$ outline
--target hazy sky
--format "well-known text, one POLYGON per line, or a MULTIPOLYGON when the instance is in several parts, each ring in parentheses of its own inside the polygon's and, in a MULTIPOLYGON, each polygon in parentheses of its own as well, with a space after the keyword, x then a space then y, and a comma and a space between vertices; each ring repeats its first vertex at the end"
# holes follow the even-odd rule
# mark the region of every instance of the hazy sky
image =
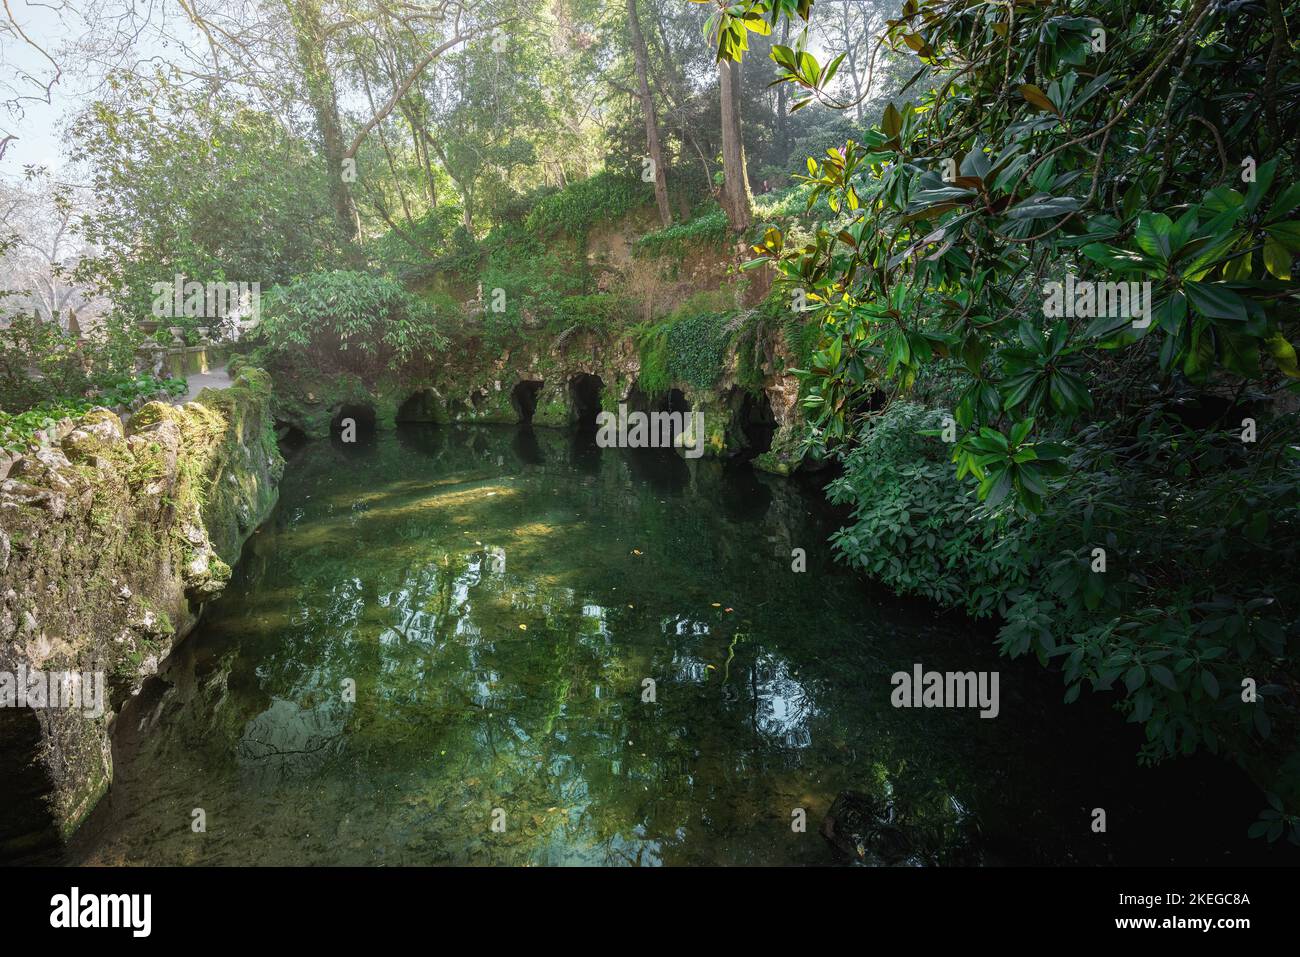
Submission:
POLYGON ((149 58, 170 63, 180 55, 180 43, 162 38, 161 28, 192 43, 196 34, 176 4, 163 0, 7 0, 0 12, 0 129, 19 138, 10 143, 0 164, 0 177, 11 180, 22 175, 24 165, 46 166, 53 172, 69 175, 61 139, 61 127, 95 92, 106 69, 112 65, 132 65, 149 58), (107 36, 120 27, 136 36, 129 48, 120 42, 85 44, 91 34, 87 18, 93 15, 102 28, 100 32, 107 36), (44 84, 56 74, 49 58, 21 37, 18 30, 56 60, 62 72, 49 92, 49 103, 43 102, 44 84), (100 52, 92 57, 85 47, 98 45, 100 52), (84 47, 74 52, 68 49, 75 44, 84 47))
MULTIPOLYGON (((44 165, 55 171, 63 165, 56 125, 78 101, 78 78, 66 70, 51 91, 49 104, 33 99, 25 99, 17 104, 13 103, 15 92, 29 96, 41 96, 44 92, 39 86, 22 78, 22 73, 29 73, 43 80, 54 75, 50 61, 12 32, 0 35, 0 70, 3 74, 5 109, 0 110, 0 129, 19 138, 8 146, 4 159, 0 161, 0 173, 7 179, 18 177, 26 164, 44 165)), ((35 5, 25 0, 9 0, 8 5, 17 24, 30 39, 52 53, 72 37, 72 33, 64 24, 60 13, 46 6, 35 5)))

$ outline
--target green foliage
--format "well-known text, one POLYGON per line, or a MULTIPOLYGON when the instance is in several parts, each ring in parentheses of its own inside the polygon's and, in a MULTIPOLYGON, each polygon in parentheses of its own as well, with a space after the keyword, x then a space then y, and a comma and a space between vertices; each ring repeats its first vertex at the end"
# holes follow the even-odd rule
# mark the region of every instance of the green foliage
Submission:
POLYGON ((263 288, 339 261, 338 232, 323 175, 305 144, 288 136, 277 119, 229 96, 181 89, 164 78, 141 79, 115 75, 111 80, 114 101, 92 103, 75 121, 70 138, 76 145, 74 157, 94 169, 93 193, 102 200, 81 224, 86 238, 100 246, 100 253, 82 262, 77 276, 106 289, 118 309, 131 318, 149 317, 153 282, 171 283, 177 273, 189 280, 261 282, 263 288))
POLYGON ((13 413, 35 408, 41 404, 88 396, 134 374, 134 346, 142 337, 131 328, 110 319, 93 332, 79 339, 66 333, 56 325, 26 313, 9 317, 8 324, 0 328, 0 408, 13 413))
POLYGON ((561 300, 557 314, 550 322, 552 329, 560 325, 566 329, 575 327, 609 332, 625 322, 635 309, 635 303, 623 296, 605 293, 568 296, 561 300))
MULTIPOLYGON (((947 413, 899 401, 865 424, 844 460, 845 474, 827 487, 831 502, 853 506, 852 521, 832 538, 841 557, 899 592, 920 595, 980 616, 1000 616, 999 647, 1012 656, 1033 652, 1042 662, 1059 661, 1073 701, 1084 687, 1122 693, 1120 709, 1145 729, 1144 761, 1206 748, 1230 754, 1251 741, 1269 746, 1279 725, 1294 727, 1280 690, 1289 682, 1287 641, 1300 600, 1300 588, 1291 572, 1300 557, 1300 454, 1291 445, 1284 456, 1254 462, 1235 431, 1207 432, 1181 424, 1179 403, 1154 406, 1134 433, 1115 420, 1084 428, 1068 463, 1073 478, 1032 520, 979 502, 975 488, 950 480, 941 434, 954 424, 947 413), (1253 676, 1262 691, 1258 703, 1241 701, 1241 676, 1253 676), (1190 475, 1205 476, 1189 487, 1190 475)), ((1287 416, 1261 425, 1300 441, 1300 427, 1287 416)))
POLYGON ((686 222, 648 233, 638 238, 633 245, 634 253, 639 256, 651 257, 670 256, 679 260, 685 259, 692 251, 704 247, 720 248, 724 246, 730 233, 725 212, 714 203, 710 203, 711 208, 686 222))
MULTIPOLYGON (((755 251, 817 306, 822 339, 800 374, 815 446, 838 448, 849 470, 835 494, 857 504, 854 523, 837 540, 846 556, 899 586, 987 611, 989 570, 974 552, 950 579, 946 557, 931 565, 905 551, 915 503, 873 459, 894 429, 862 424, 872 393, 909 394, 939 365, 955 428, 945 449, 977 501, 926 487, 944 517, 920 518, 941 549, 964 513, 990 543, 1014 532, 1027 564, 1001 569, 1002 649, 1060 661, 1072 701, 1083 686, 1120 691, 1122 710, 1145 729, 1147 760, 1207 747, 1236 755, 1259 773, 1261 754, 1277 758, 1298 727, 1294 705, 1279 690, 1295 686, 1293 648, 1300 596, 1286 571, 1295 561, 1297 423, 1285 404, 1297 390, 1300 288, 1291 271, 1300 243, 1300 194, 1293 143, 1300 61, 1264 5, 1228 8, 1204 0, 1147 9, 1107 1, 1073 17, 1050 5, 959 7, 936 0, 907 0, 883 43, 913 50, 938 84, 884 110, 878 126, 807 161, 808 204, 829 215, 805 242, 770 227, 755 251), (1150 284, 1150 310, 1063 308, 1059 282, 1150 284), (1274 690, 1252 705, 1239 700, 1243 674, 1274 690), (1107 571, 1093 571, 1093 548, 1106 548, 1107 571), (1259 437, 1243 441, 1244 420, 1259 422, 1259 437), (1092 45, 1097 26, 1105 28, 1105 49, 1092 45)), ((809 12, 807 0, 750 0, 718 12, 718 57, 741 58, 748 33, 809 12)), ((771 49, 783 80, 797 87, 796 106, 834 102, 831 80, 843 59, 823 65, 801 45, 771 49)), ((900 444, 894 468, 910 482, 930 479, 935 456, 900 444)), ((1300 774, 1280 786, 1294 799, 1300 795, 1300 774)))
POLYGON ((736 316, 734 308, 728 308, 728 297, 722 293, 701 293, 691 297, 661 322, 641 325, 635 333, 640 352, 641 364, 638 382, 643 390, 650 394, 664 393, 676 382, 703 388, 711 387, 723 370, 736 316))
POLYGON ((38 434, 52 428, 65 419, 79 416, 97 406, 113 408, 121 406, 134 406, 147 400, 167 398, 184 393, 187 386, 185 379, 160 379, 146 375, 115 380, 88 398, 66 397, 41 401, 33 407, 16 414, 0 410, 0 448, 14 452, 23 452, 39 445, 38 434))
POLYGON ((437 273, 450 272, 458 276, 477 268, 479 256, 478 246, 460 223, 460 211, 456 206, 444 205, 430 208, 411 223, 400 228, 391 228, 368 246, 368 252, 379 271, 405 282, 425 282, 437 273))
POLYGON ((946 414, 906 402, 894 402, 885 413, 864 423, 856 443, 844 458, 844 475, 828 484, 827 495, 831 503, 853 506, 851 523, 831 537, 838 555, 899 593, 919 595, 982 617, 1001 610, 1004 590, 1028 583, 1031 565, 1021 526, 1011 518, 999 518, 979 503, 974 488, 953 481, 944 444, 922 433, 942 428, 946 414))
MULTIPOLYGON (((565 323, 571 298, 588 293, 588 278, 585 263, 524 229, 516 227, 502 227, 493 231, 483 243, 486 258, 479 276, 485 307, 481 320, 483 330, 491 341, 499 343, 527 328, 545 327, 552 330, 565 323), (502 290, 504 295, 503 311, 498 312, 492 308, 496 289, 502 290)), ((583 303, 579 308, 589 313, 592 305, 583 303)))
POLYGON ((12 452, 25 452, 39 445, 38 433, 52 428, 62 420, 83 414, 93 408, 93 403, 83 399, 68 399, 44 402, 21 413, 13 414, 0 410, 0 448, 12 452))
POLYGON ((265 345, 272 357, 282 361, 310 363, 315 369, 346 371, 370 379, 389 373, 399 373, 407 364, 428 362, 447 342, 435 326, 438 318, 434 307, 390 279, 359 272, 337 270, 308 276, 287 285, 274 287, 263 297, 261 321, 250 338, 265 345))
MULTIPOLYGON (((1047 8, 1016 16, 1012 34, 1000 8, 984 8, 971 20, 934 3, 922 3, 922 27, 911 17, 896 21, 889 36, 940 69, 963 64, 963 71, 912 104, 887 108, 880 126, 808 163, 809 206, 823 202, 838 219, 804 245, 789 249, 780 229, 768 229, 759 251, 787 283, 802 286, 820 307, 825 339, 806 370, 806 406, 825 442, 850 438, 855 397, 885 379, 906 391, 927 363, 956 355, 966 368, 966 385, 952 408, 962 433, 952 449, 958 476, 974 475, 982 497, 1008 495, 1016 506, 1037 511, 1061 472, 1059 438, 1093 410, 1093 380, 1120 372, 1164 380, 1177 373, 1201 383, 1220 373, 1279 386, 1300 377, 1294 350, 1296 285, 1290 278, 1290 260, 1300 248, 1300 186, 1260 98, 1242 94, 1219 119, 1232 137, 1251 131, 1253 155, 1264 157, 1244 190, 1227 184, 1214 139, 1170 119, 1170 105, 1205 116, 1197 89, 1233 90, 1243 72, 1234 54, 1216 44, 1227 24, 1203 2, 1171 37, 1142 15, 1127 30, 1110 32, 1106 52, 1090 52, 1091 18, 1058 18, 1047 8), (1151 282, 1151 322, 1134 325, 1135 315, 1078 316, 1049 309, 1044 284, 1070 273, 1095 282, 1151 282), (1178 73, 1187 83, 1169 88, 1176 51, 1183 44, 1211 44, 1178 73), (1007 94, 1005 76, 1033 76, 1007 94)), ((822 98, 828 74, 808 52, 773 50, 787 80, 822 98)), ((746 5, 775 17, 787 3, 746 5)), ((1129 17, 1097 11, 1103 22, 1129 22, 1129 17)))
POLYGON ((95 399, 95 404, 114 408, 120 406, 131 406, 141 402, 165 396, 183 395, 188 387, 186 379, 177 377, 162 379, 150 375, 122 378, 106 383, 95 399))
POLYGON ((612 221, 654 199, 650 186, 636 178, 605 170, 589 178, 572 183, 560 192, 544 196, 528 215, 525 224, 527 229, 539 237, 547 239, 562 235, 574 241, 579 249, 583 249, 589 228, 598 221, 612 221))
POLYGON ((816 324, 802 322, 800 315, 790 308, 790 304, 779 291, 772 291, 756 309, 751 310, 740 319, 734 339, 737 356, 737 380, 740 385, 750 388, 761 388, 769 375, 786 373, 787 364, 775 365, 783 345, 785 353, 793 357, 796 366, 804 363, 809 346, 815 344, 819 331, 816 324))

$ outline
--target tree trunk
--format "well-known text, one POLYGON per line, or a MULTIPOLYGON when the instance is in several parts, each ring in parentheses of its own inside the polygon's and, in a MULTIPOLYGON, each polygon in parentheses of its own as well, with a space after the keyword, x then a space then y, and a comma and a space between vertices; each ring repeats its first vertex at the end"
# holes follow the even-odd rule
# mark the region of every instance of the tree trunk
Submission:
POLYGON ((293 26, 298 58, 303 71, 307 96, 320 135, 330 197, 340 229, 347 240, 355 239, 359 230, 357 210, 343 166, 345 148, 338 108, 336 90, 326 61, 324 28, 318 0, 284 0, 293 26))
POLYGON ((648 55, 637 12, 637 0, 627 0, 627 5, 632 45, 634 51, 639 93, 646 130, 647 144, 654 180, 655 197, 662 225, 667 228, 673 221, 669 204, 665 172, 654 103, 648 80, 648 55))
MULTIPOLYGON (((776 120, 778 149, 782 162, 788 164, 789 152, 788 118, 786 108, 786 83, 779 83, 777 87, 777 113, 776 120)), ((789 18, 782 18, 782 27, 781 44, 788 46, 789 40, 789 18)))
POLYGON ((752 221, 751 197, 745 159, 738 99, 740 84, 740 63, 723 59, 718 64, 720 84, 722 149, 724 180, 722 191, 722 204, 732 230, 739 233, 749 228, 752 221))

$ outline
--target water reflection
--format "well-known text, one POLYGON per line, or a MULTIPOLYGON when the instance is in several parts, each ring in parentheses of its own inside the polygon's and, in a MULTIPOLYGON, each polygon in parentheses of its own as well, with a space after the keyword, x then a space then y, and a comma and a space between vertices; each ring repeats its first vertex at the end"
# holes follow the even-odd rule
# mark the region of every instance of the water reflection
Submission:
POLYGON ((1079 808, 1102 805, 1149 819, 1158 794, 1135 787, 1121 722, 1079 707, 1064 720, 1057 687, 1035 668, 997 660, 989 640, 958 619, 936 620, 929 608, 879 600, 828 560, 826 517, 795 485, 666 453, 602 451, 590 439, 543 430, 409 426, 354 448, 328 442, 309 445, 289 466, 276 517, 254 537, 226 595, 117 723, 115 784, 74 848, 74 859, 94 862, 612 864, 831 863, 841 856, 817 829, 841 791, 855 791, 853 841, 866 841, 877 863, 1143 860, 1133 839, 1091 834, 1079 808), (1001 670, 1002 718, 992 722, 963 711, 899 711, 889 706, 889 674, 919 660, 934 668, 1001 670), (193 807, 204 807, 209 829, 198 836, 189 827, 193 807), (790 549, 807 548, 808 571, 791 572, 790 549), (791 829, 795 809, 807 813, 807 831, 791 829), (494 808, 505 812, 505 832, 492 831, 494 808))

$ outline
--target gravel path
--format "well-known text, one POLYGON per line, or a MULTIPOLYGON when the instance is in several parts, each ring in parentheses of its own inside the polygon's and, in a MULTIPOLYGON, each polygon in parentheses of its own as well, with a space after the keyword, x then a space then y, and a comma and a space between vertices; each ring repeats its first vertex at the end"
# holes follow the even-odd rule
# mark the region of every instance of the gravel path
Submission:
POLYGON ((185 394, 176 398, 172 404, 179 406, 194 400, 202 389, 206 388, 223 389, 229 387, 232 381, 230 376, 225 368, 213 369, 206 373, 192 375, 187 377, 188 388, 185 394))

